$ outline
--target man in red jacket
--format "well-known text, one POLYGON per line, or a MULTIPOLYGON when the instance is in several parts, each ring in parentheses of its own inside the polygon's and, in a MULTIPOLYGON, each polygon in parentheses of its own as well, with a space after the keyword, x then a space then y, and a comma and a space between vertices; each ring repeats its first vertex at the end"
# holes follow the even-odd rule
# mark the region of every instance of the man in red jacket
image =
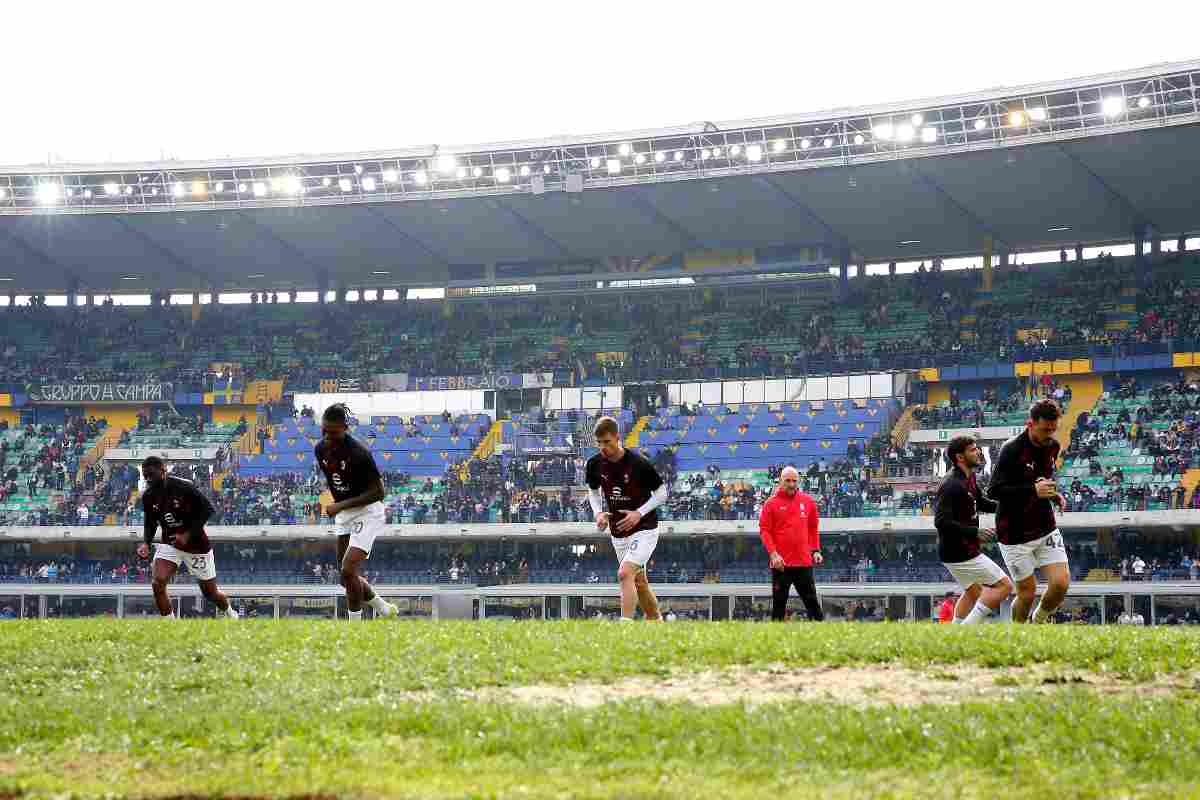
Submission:
POLYGON ((764 505, 760 517, 760 536, 769 555, 769 562, 772 573, 772 591, 773 597, 772 620, 784 621, 789 592, 793 584, 804 603, 810 620, 821 621, 825 618, 817 595, 812 567, 823 563, 819 539, 819 518, 816 504, 810 496, 798 491, 799 472, 791 466, 782 469, 779 488, 764 505))

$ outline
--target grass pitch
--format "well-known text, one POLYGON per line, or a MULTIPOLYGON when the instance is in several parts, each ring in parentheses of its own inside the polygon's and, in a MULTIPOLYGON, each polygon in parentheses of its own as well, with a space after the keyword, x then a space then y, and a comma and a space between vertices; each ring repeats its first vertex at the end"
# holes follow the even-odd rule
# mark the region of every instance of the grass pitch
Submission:
POLYGON ((0 797, 313 796, 435 798, 694 798, 708 791, 725 800, 779 796, 932 798, 1019 794, 1058 797, 1196 797, 1200 790, 1200 632, 1193 629, 825 624, 821 625, 533 623, 374 623, 83 620, 14 622, 0 626, 0 797), (867 671, 883 681, 827 700, 821 687, 867 671), (754 691, 722 695, 701 691, 708 683, 734 688, 750 680, 754 691), (578 704, 585 687, 612 689, 600 703, 578 704), (651 689, 659 681, 697 690, 658 697, 651 689), (913 684, 937 688, 934 695, 912 695, 913 684), (533 686, 541 702, 522 701, 533 686))

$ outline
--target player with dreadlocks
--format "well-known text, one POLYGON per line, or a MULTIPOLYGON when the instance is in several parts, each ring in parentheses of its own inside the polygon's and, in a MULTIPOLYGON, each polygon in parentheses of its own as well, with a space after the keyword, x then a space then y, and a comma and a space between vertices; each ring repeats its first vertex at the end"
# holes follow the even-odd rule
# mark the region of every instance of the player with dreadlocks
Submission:
POLYGON ((314 455, 328 483, 328 496, 322 495, 323 513, 335 519, 337 526, 337 554, 342 584, 346 592, 349 620, 361 620, 363 602, 369 604, 377 616, 388 617, 398 615, 397 607, 378 596, 367 581, 359 574, 360 564, 368 559, 375 539, 386 526, 384 484, 374 459, 368 448, 349 434, 350 411, 346 405, 339 403, 327 407, 322 417, 322 440, 315 446, 314 455))

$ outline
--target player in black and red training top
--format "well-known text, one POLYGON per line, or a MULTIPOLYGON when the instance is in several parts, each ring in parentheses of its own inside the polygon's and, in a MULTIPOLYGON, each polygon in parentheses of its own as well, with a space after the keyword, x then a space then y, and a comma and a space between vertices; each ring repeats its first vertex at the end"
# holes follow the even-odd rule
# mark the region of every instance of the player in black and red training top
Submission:
POLYGON ((609 531, 619 565, 618 576, 621 594, 622 620, 633 621, 636 606, 640 605, 647 620, 662 621, 656 596, 650 588, 645 569, 656 547, 659 535, 657 509, 668 497, 668 488, 651 463, 641 454, 625 449, 621 444, 617 422, 612 417, 600 417, 593 430, 600 452, 588 459, 585 478, 589 488, 589 501, 595 515, 597 528, 609 531), (603 501, 607 501, 608 511, 604 511, 603 501))
POLYGON ((162 543, 154 546, 152 573, 152 587, 157 608, 163 617, 175 618, 166 587, 182 562, 190 575, 196 578, 203 596, 230 618, 237 619, 238 614, 217 586, 214 553, 204 526, 214 512, 213 506, 192 481, 169 475, 161 458, 152 455, 142 462, 142 473, 148 485, 141 499, 144 513, 144 542, 137 547, 137 555, 143 559, 150 558, 150 549, 158 527, 162 527, 162 543))
POLYGON ((995 535, 993 530, 979 527, 979 511, 995 512, 997 504, 982 494, 976 479, 976 470, 983 462, 983 456, 973 436, 957 436, 950 441, 945 456, 950 470, 938 488, 935 501, 935 525, 939 538, 939 557, 963 590, 955 609, 954 623, 975 624, 985 621, 995 613, 1012 592, 1012 583, 1000 567, 981 551, 981 540, 991 540, 995 535))
POLYGON ((1065 503, 1053 479, 1060 448, 1054 437, 1060 415, 1059 407, 1053 400, 1045 399, 1031 404, 1026 430, 1003 445, 996 460, 989 490, 990 497, 997 502, 996 527, 1002 553, 1016 587, 1017 597, 1013 604, 1013 622, 1048 622, 1066 596, 1070 581, 1068 558, 1062 535, 1057 526, 1053 504, 1065 511, 1065 503), (1030 612, 1038 588, 1035 571, 1040 569, 1047 584, 1046 590, 1032 616, 1030 612))
POLYGON ((349 621, 362 620, 362 603, 369 603, 378 617, 398 616, 398 607, 380 598, 359 571, 361 563, 369 558, 375 539, 386 528, 386 515, 383 502, 385 491, 381 475, 370 451, 349 433, 349 409, 343 404, 333 404, 322 415, 322 439, 314 448, 315 458, 327 481, 334 502, 323 507, 324 514, 334 518, 337 525, 337 558, 341 573, 341 582, 346 592, 349 621))

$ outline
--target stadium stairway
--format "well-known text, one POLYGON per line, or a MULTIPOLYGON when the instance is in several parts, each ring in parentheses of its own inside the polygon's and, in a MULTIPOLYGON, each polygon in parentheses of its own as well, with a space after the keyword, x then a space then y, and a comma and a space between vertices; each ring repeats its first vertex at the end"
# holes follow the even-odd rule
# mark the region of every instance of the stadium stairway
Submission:
POLYGON ((76 481, 82 483, 84 470, 98 463, 109 448, 114 447, 119 443, 127 428, 117 424, 112 424, 111 420, 109 425, 104 429, 104 433, 84 455, 81 459, 77 470, 76 481))
POLYGON ((469 476, 469 463, 474 460, 485 460, 496 452, 497 446, 501 443, 503 427, 502 421, 494 420, 487 434, 482 438, 469 459, 464 463, 459 471, 460 477, 465 481, 469 476))
POLYGON ((906 444, 909 434, 916 426, 914 416, 916 409, 925 407, 918 405, 911 405, 906 407, 903 413, 894 425, 890 434, 890 439, 894 447, 901 447, 906 444))
POLYGON ((1200 484, 1200 468, 1191 468, 1186 470, 1180 482, 1185 489, 1185 504, 1189 509, 1191 506, 1192 498, 1198 484, 1200 484))
POLYGON ((648 416, 641 416, 625 436, 623 444, 624 448, 638 448, 639 446, 641 433, 653 417, 648 416))
POLYGON ((1098 374, 1080 375, 1064 376, 1059 379, 1060 383, 1070 387, 1072 394, 1069 407, 1060 422, 1055 436, 1064 452, 1070 444, 1070 432, 1074 428, 1079 417, 1084 411, 1093 412, 1104 391, 1103 378, 1098 374))

